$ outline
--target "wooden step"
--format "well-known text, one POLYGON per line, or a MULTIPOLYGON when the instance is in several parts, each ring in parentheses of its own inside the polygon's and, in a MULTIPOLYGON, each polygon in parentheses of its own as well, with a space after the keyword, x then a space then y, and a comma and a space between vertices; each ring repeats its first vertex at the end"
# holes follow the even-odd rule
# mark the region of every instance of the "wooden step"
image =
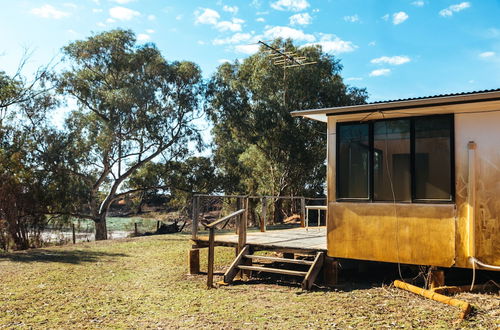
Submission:
POLYGON ((266 256, 252 255, 244 255, 245 258, 262 260, 267 261, 278 262, 294 264, 306 265, 310 265, 309 266, 313 264, 313 261, 304 260, 298 259, 283 258, 266 256))
POLYGON ((238 265, 237 268, 243 270, 248 270, 262 272, 273 273, 289 275, 298 276, 302 276, 302 277, 306 276, 308 272, 291 270, 285 269, 270 268, 266 267, 252 266, 238 265))

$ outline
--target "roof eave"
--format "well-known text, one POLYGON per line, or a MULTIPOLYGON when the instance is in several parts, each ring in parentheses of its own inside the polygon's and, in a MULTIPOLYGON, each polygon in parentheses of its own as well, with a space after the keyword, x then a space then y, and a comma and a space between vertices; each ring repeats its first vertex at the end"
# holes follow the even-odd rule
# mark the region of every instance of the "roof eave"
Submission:
POLYGON ((335 107, 329 108, 302 110, 290 112, 293 117, 298 117, 300 116, 312 119, 326 122, 329 115, 337 115, 355 113, 396 110, 422 107, 437 106, 485 101, 500 100, 500 91, 496 91, 492 92, 476 93, 475 94, 434 97, 425 99, 409 100, 385 102, 348 106, 335 107))

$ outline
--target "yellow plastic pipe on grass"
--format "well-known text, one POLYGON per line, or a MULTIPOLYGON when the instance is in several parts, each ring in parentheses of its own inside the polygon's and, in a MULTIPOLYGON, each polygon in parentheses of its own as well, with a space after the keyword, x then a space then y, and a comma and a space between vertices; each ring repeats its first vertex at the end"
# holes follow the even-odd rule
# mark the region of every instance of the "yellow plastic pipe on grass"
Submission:
POLYGON ((469 303, 440 294, 429 290, 423 289, 401 281, 397 280, 394 282, 394 286, 414 293, 436 301, 460 308, 461 310, 460 318, 465 319, 471 311, 471 307, 469 303))

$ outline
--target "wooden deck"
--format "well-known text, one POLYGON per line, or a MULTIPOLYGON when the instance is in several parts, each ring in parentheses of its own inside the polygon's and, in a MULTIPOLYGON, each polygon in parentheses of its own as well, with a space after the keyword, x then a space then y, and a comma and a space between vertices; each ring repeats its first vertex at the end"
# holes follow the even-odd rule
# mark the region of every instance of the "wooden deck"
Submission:
MULTIPOLYGON (((269 230, 265 232, 247 232, 247 245, 251 245, 253 249, 260 250, 277 250, 285 252, 308 253, 314 253, 327 250, 326 237, 326 227, 309 227, 308 229, 304 228, 300 228, 273 230, 269 230)), ((236 247, 238 243, 238 235, 234 234, 217 234, 215 237, 215 246, 222 246, 236 247)), ((198 236, 198 238, 193 240, 199 248, 208 246, 208 236, 198 236)))

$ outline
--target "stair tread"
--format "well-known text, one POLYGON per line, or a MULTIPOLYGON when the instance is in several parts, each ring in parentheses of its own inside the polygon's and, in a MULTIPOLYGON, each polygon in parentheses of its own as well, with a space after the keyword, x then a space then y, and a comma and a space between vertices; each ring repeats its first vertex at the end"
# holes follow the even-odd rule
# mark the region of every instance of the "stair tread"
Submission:
POLYGON ((250 255, 246 255, 243 257, 251 259, 257 259, 270 261, 288 263, 295 264, 308 265, 312 265, 314 261, 303 260, 299 259, 283 258, 266 256, 250 255))
POLYGON ((238 268, 244 270, 249 270, 265 272, 271 273, 275 273, 288 275, 301 276, 306 276, 308 272, 302 271, 298 271, 285 269, 271 268, 266 267, 254 266, 238 265, 238 268))

